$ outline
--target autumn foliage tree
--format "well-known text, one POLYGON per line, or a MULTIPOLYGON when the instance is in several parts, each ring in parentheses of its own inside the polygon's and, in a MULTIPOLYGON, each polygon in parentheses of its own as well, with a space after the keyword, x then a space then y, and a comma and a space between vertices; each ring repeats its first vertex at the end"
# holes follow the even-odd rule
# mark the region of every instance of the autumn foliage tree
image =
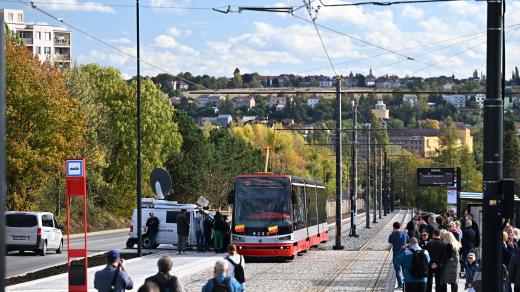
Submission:
POLYGON ((7 209, 12 210, 35 210, 43 206, 48 206, 48 202, 55 202, 55 195, 45 191, 49 184, 56 184, 55 178, 59 176, 63 169, 64 158, 77 155, 84 144, 82 135, 85 129, 85 120, 83 115, 79 110, 79 102, 69 96, 62 73, 48 62, 42 63, 27 50, 24 46, 13 39, 8 38, 6 48, 7 62, 6 66, 7 96, 7 134, 6 138, 7 154, 7 209))

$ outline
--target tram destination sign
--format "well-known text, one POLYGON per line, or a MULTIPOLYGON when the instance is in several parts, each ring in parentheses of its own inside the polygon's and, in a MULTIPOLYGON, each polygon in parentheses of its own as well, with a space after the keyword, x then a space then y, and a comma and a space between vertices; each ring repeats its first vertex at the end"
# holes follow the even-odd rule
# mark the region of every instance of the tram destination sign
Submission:
POLYGON ((417 168, 417 186, 447 186, 454 185, 455 181, 456 174, 456 170, 453 168, 417 168))

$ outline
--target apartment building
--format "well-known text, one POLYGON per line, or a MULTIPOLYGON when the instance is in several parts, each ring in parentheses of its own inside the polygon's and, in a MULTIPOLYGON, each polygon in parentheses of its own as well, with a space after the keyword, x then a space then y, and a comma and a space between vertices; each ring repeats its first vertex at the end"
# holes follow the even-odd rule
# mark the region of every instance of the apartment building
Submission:
POLYGON ((56 66, 62 68, 69 68, 71 64, 71 32, 65 28, 50 25, 25 23, 23 10, 11 9, 0 9, 0 16, 8 27, 10 31, 15 32, 28 49, 43 62, 47 60, 56 66))

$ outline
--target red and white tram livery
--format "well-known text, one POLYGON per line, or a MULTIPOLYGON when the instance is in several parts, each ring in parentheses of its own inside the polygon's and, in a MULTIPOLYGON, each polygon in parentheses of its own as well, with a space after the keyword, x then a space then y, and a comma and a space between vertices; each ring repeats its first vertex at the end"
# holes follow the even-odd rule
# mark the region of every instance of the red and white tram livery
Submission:
POLYGON ((234 187, 229 197, 229 203, 233 204, 232 236, 231 242, 237 246, 239 254, 248 257, 281 257, 292 258, 297 254, 319 244, 327 241, 328 237, 326 207, 326 190, 322 182, 311 179, 306 179, 289 175, 277 174, 253 174, 237 176, 234 187))

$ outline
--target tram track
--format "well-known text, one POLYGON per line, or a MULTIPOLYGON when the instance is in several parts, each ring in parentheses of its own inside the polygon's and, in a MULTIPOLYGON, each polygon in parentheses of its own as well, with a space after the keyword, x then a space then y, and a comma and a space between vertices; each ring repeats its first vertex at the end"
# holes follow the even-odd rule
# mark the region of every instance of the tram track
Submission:
MULTIPOLYGON (((354 268, 354 263, 361 260, 362 258, 367 256, 366 253, 370 251, 370 247, 376 242, 381 239, 381 235, 386 229, 388 225, 392 224, 392 220, 401 214, 402 215, 401 224, 405 221, 410 211, 406 210, 403 215, 402 211, 395 214, 393 216, 386 224, 380 226, 374 235, 369 239, 352 255, 345 256, 344 262, 335 273, 333 273, 331 277, 328 278, 324 284, 322 284, 318 291, 322 292, 333 284, 341 274, 351 272, 354 268)), ((384 280, 383 274, 384 268, 390 256, 391 250, 386 250, 383 264, 379 268, 373 275, 376 275, 376 278, 371 277, 371 280, 374 280, 374 284, 369 291, 373 291, 377 290, 382 280, 384 280)))

